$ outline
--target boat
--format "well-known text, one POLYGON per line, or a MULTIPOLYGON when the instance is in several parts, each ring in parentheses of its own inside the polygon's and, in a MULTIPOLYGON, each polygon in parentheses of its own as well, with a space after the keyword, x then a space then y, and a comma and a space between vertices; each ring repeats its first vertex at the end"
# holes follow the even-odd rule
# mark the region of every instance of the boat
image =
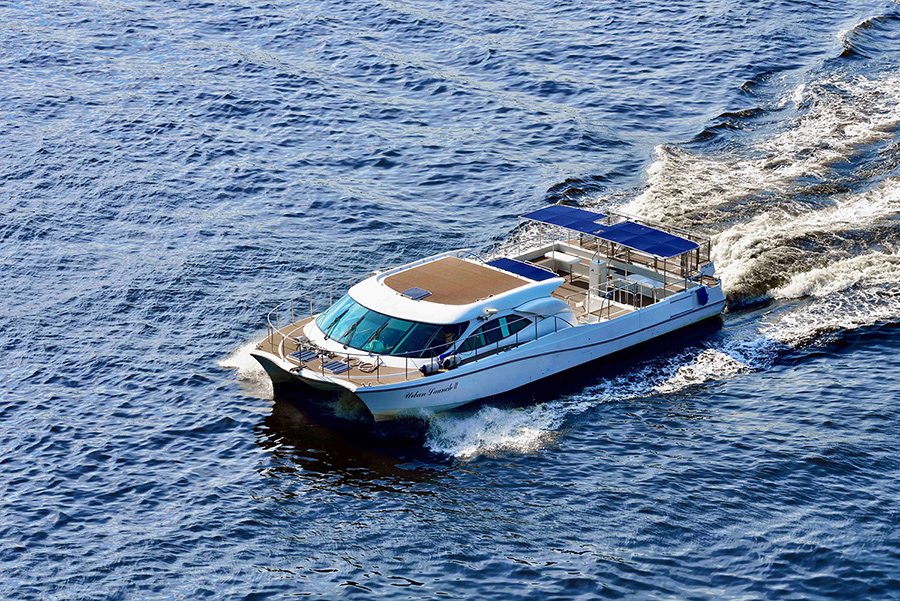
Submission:
POLYGON ((603 213, 566 205, 551 205, 520 216, 517 228, 502 247, 481 255, 466 249, 445 252, 393 268, 373 272, 341 294, 341 286, 329 286, 284 302, 267 315, 267 335, 251 353, 271 378, 277 395, 353 398, 377 421, 446 411, 552 377, 715 316, 725 309, 725 297, 710 257, 711 241, 699 233, 661 225, 613 211, 603 213))

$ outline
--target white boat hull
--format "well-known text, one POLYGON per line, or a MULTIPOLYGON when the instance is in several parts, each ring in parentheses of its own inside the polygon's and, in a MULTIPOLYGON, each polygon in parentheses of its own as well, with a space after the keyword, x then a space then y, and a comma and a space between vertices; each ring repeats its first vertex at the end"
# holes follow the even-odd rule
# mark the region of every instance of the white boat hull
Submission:
POLYGON ((696 293, 686 292, 640 310, 608 321, 571 327, 510 349, 462 365, 455 369, 396 383, 360 387, 349 381, 304 369, 292 374, 290 365, 273 355, 257 351, 253 353, 277 385, 299 380, 317 389, 353 392, 371 412, 376 422, 424 412, 439 412, 455 408, 477 400, 501 394, 610 355, 720 314, 726 302, 721 286, 708 289, 708 301, 702 305, 696 293))

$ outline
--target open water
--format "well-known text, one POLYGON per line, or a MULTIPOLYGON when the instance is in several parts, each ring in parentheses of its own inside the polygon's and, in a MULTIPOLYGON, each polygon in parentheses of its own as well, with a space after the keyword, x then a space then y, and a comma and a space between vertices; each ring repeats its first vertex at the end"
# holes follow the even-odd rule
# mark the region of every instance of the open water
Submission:
POLYGON ((483 0, 204 1, 18 0, 0 5, 0 599, 284 599, 289 597, 416 599, 900 599, 900 28, 900 4, 885 0, 646 0, 483 0), (581 206, 607 206, 710 232, 730 304, 720 323, 564 382, 540 394, 431 418, 402 433, 365 432, 316 419, 277 399, 248 354, 270 307, 307 289, 452 248, 485 246, 507 239, 518 214, 561 200, 581 206))

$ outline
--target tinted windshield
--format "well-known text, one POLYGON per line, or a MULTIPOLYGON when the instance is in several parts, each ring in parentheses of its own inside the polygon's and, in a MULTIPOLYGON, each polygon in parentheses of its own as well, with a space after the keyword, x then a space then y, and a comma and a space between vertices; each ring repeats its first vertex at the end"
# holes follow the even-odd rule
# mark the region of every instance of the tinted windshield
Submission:
POLYGON ((387 316, 363 307, 348 296, 344 296, 316 319, 316 324, 326 336, 348 347, 381 354, 415 357, 426 357, 439 355, 462 334, 467 323, 444 325, 429 324, 404 320, 387 316))

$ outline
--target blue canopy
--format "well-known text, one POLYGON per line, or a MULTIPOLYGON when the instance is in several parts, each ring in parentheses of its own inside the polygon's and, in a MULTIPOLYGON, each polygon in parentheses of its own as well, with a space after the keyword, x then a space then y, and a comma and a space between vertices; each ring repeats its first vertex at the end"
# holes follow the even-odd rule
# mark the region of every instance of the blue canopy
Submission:
POLYGON ((559 276, 549 271, 524 262, 505 258, 501 258, 488 262, 487 265, 536 281, 541 281, 553 278, 559 276))
POLYGON ((563 227, 573 230, 593 235, 605 226, 597 224, 598 220, 605 219, 607 215, 563 205, 552 205, 521 216, 523 218, 563 227))
POLYGON ((601 219, 605 219, 607 215, 563 205, 554 205, 520 216, 523 218, 565 228, 583 233, 664 259, 674 257, 698 248, 699 244, 654 228, 631 222, 625 222, 610 226, 595 223, 601 219))
POLYGON ((623 245, 632 249, 662 258, 670 258, 698 248, 698 244, 689 240, 646 226, 631 222, 623 222, 606 228, 596 236, 607 241, 623 245))

